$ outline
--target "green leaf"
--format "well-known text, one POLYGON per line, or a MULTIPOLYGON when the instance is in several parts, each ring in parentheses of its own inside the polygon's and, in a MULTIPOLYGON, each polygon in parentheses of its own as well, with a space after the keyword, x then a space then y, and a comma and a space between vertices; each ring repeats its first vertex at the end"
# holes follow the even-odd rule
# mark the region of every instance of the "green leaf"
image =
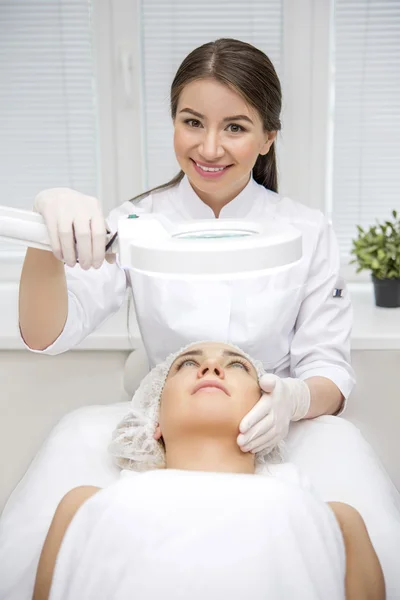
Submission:
POLYGON ((377 257, 379 261, 383 261, 385 258, 385 251, 381 248, 379 248, 377 253, 377 257))
POLYGON ((387 220, 381 223, 377 218, 375 224, 366 229, 360 225, 356 225, 358 236, 352 240, 352 247, 349 253, 354 257, 349 264, 358 264, 357 272, 367 269, 373 272, 377 277, 382 278, 391 277, 400 277, 400 219, 398 219, 398 212, 394 209, 391 213, 395 221, 387 220))
POLYGON ((373 269, 378 270, 380 266, 379 261, 376 259, 372 260, 372 261, 371 265, 373 269))

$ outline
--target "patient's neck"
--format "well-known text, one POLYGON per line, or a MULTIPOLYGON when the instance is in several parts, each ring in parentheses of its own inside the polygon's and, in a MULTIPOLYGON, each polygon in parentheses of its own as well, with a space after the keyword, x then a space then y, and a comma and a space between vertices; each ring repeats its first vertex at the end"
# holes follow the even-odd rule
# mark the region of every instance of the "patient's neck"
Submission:
POLYGON ((166 450, 166 468, 199 471, 238 473, 243 473, 254 474, 255 470, 255 459, 254 454, 247 452, 245 453, 240 450, 235 438, 224 438, 191 436, 168 443, 166 450))

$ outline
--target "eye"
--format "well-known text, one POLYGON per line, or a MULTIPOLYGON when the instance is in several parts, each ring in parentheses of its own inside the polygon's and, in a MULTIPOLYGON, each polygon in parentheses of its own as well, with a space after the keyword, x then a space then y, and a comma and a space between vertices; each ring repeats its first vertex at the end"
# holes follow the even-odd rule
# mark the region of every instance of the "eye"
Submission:
POLYGON ((195 128, 199 128, 201 125, 200 121, 199 121, 195 119, 188 119, 184 121, 187 124, 191 127, 195 128))
POLYGON ((236 124, 233 123, 233 124, 228 125, 227 129, 232 128, 229 130, 233 133, 238 133, 246 131, 246 129, 240 125, 236 124))
POLYGON ((185 359, 178 363, 178 364, 176 368, 179 370, 183 367, 189 366, 193 366, 197 367, 199 365, 192 359, 185 359))
POLYGON ((248 366, 245 363, 238 360, 237 360, 230 363, 229 362, 229 366, 233 366, 236 368, 238 367, 246 371, 246 372, 250 372, 250 370, 248 366))

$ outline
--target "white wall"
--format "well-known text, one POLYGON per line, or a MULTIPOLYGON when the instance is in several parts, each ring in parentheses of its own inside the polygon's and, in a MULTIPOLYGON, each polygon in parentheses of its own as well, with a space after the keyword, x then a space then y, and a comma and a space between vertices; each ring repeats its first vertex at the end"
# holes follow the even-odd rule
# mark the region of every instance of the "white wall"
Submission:
POLYGON ((357 385, 348 405, 348 409, 345 414, 347 418, 360 428, 366 438, 374 448, 390 475, 396 486, 400 491, 400 386, 399 382, 400 360, 400 350, 385 351, 381 350, 358 350, 352 352, 352 363, 356 373, 357 385))
MULTIPOLYGON (((104 404, 128 400, 123 388, 123 373, 125 361, 129 353, 124 351, 75 351, 56 357, 39 356, 25 351, 2 351, 0 355, 0 380, 2 384, 0 402, 0 511, 9 494, 22 476, 46 435, 63 414, 85 404, 104 404)), ((345 416, 358 425, 372 444, 398 488, 400 489, 400 442, 398 436, 400 420, 400 387, 398 383, 398 373, 400 365, 400 351, 359 351, 353 352, 353 362, 359 382, 345 416)))
POLYGON ((24 351, 1 351, 0 356, 0 377, 1 385, 0 408, 0 512, 5 501, 26 470, 42 442, 56 422, 66 413, 86 404, 105 404, 129 400, 123 388, 123 373, 125 361, 129 353, 121 351, 76 351, 53 357, 34 354, 24 351))

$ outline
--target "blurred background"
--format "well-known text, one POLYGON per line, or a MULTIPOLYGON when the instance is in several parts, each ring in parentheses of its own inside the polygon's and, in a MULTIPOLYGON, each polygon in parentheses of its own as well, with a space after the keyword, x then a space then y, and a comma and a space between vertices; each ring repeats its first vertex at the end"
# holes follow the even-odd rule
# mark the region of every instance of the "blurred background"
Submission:
MULTIPOLYGON (((280 77, 283 90, 282 131, 277 142, 281 192, 312 207, 319 208, 332 220, 340 246, 343 275, 351 282, 354 301, 353 359, 360 383, 348 415, 362 416, 363 429, 387 462, 400 452, 396 441, 400 421, 397 372, 400 361, 400 309, 379 309, 373 305, 368 275, 357 275, 349 263, 351 243, 358 225, 368 226, 377 219, 389 218, 392 210, 400 207, 400 0, 111 0, 0 0, 0 204, 31 210, 35 195, 44 188, 69 187, 101 198, 105 213, 137 194, 168 179, 178 171, 172 148, 172 126, 169 114, 169 88, 178 65, 189 51, 201 44, 219 37, 234 37, 252 43, 269 55, 280 77), (377 402, 388 407, 377 416, 374 409, 377 402)), ((3 383, 0 406, 1 454, 15 444, 12 423, 18 422, 19 434, 26 437, 25 446, 17 448, 18 462, 3 464, 1 478, 7 490, 18 480, 47 432, 62 414, 85 403, 103 403, 123 399, 122 372, 128 353, 140 343, 134 317, 128 334, 126 306, 78 349, 57 357, 39 357, 23 350, 18 335, 17 314, 18 280, 25 249, 2 242, 0 246, 0 378, 3 383)), ((391 475, 400 479, 398 468, 391 463, 391 475)))

